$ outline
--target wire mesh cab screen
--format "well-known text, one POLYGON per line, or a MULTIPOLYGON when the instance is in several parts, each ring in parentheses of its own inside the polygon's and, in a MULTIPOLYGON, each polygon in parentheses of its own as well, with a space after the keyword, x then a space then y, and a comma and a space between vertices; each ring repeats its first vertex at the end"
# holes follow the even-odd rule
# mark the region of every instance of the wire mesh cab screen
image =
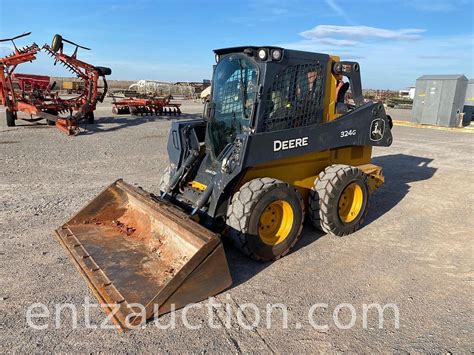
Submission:
POLYGON ((276 76, 272 85, 267 92, 264 98, 264 105, 265 109, 263 115, 263 131, 266 132, 306 126, 322 122, 324 87, 324 77, 321 63, 315 63, 289 66, 285 68, 276 76))

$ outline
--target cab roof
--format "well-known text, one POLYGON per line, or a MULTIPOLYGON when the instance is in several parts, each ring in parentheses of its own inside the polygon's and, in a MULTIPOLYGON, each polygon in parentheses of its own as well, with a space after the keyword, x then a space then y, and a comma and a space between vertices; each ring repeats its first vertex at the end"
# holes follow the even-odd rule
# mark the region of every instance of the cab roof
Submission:
POLYGON ((288 49, 276 46, 238 46, 236 47, 231 47, 218 49, 214 49, 214 53, 220 56, 233 53, 244 53, 244 51, 249 50, 255 53, 260 49, 264 48, 269 50, 276 49, 280 49, 283 53, 283 57, 294 59, 307 60, 329 60, 329 54, 319 53, 315 52, 303 51, 288 49))

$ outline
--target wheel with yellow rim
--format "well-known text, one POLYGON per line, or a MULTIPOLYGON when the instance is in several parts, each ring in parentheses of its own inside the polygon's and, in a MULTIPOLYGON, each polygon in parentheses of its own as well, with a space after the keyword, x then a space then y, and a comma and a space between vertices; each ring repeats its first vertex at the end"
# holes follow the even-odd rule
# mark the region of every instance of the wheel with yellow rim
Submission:
POLYGON ((311 190, 309 198, 309 218, 313 225, 327 233, 339 236, 343 236, 352 233, 361 227, 368 210, 369 194, 366 174, 356 167, 345 165, 331 165, 321 172, 315 182, 314 188, 311 190))
POLYGON ((272 178, 259 178, 250 181, 243 185, 234 195, 228 208, 226 221, 228 228, 227 234, 234 245, 245 254, 256 260, 263 261, 275 260, 288 253, 297 241, 301 233, 304 214, 304 206, 301 195, 297 190, 286 183, 272 178))

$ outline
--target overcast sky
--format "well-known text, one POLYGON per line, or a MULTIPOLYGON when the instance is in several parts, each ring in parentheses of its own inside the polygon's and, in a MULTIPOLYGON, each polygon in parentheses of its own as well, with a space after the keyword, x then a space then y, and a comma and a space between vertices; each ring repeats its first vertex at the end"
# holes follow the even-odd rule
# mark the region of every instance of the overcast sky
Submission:
MULTIPOLYGON (((278 45, 289 48, 340 55, 342 60, 355 60, 361 63, 363 87, 397 89, 414 85, 416 78, 424 74, 464 74, 471 79, 474 75, 473 0, 373 0, 359 1, 331 0, 309 1, 288 0, 226 1, 155 1, 149 0, 127 1, 46 1, 0 0, 0 37, 4 38, 29 31, 34 33, 28 38, 19 40, 19 44, 24 45, 33 41, 41 45, 50 41, 55 32, 93 49, 88 52, 79 52, 79 57, 95 65, 110 66, 113 72, 112 79, 148 79, 168 81, 199 81, 210 78, 214 59, 212 49, 240 45, 278 45)), ((48 57, 40 54, 37 61, 20 67, 17 71, 62 76, 67 72, 53 66, 48 57)), ((0 43, 0 55, 6 55, 10 49, 8 43, 0 43)))

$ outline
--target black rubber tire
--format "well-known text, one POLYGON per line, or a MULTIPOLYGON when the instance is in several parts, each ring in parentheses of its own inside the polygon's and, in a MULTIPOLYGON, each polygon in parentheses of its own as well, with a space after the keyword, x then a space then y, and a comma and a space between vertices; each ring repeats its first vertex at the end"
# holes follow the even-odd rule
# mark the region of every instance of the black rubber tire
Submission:
POLYGON ((168 165, 163 171, 160 181, 159 187, 161 192, 164 192, 164 188, 168 185, 170 180, 172 168, 171 165, 168 165))
POLYGON ((94 67, 98 72, 100 76, 112 75, 112 70, 109 68, 107 67, 98 66, 94 67))
POLYGON ((264 262, 278 259, 288 253, 298 240, 301 234, 304 217, 304 205, 303 200, 299 192, 294 188, 285 182, 271 178, 266 177, 254 179, 244 184, 233 196, 227 211, 227 216, 226 223, 228 227, 227 235, 234 246, 244 254, 255 260, 264 262), (294 222, 288 236, 281 243, 272 246, 264 243, 260 237, 258 232, 258 228, 259 219, 261 214, 269 204, 278 200, 284 200, 290 204, 293 210, 294 222))
POLYGON ((8 127, 13 127, 17 124, 15 122, 16 118, 16 114, 14 112, 7 110, 6 111, 6 122, 8 127))
POLYGON ((61 35, 57 34, 55 35, 54 35, 51 46, 51 48, 53 52, 57 52, 62 48, 63 44, 63 39, 61 35))
POLYGON ((315 181, 314 188, 310 191, 308 207, 308 213, 311 223, 317 228, 327 233, 337 236, 344 236, 352 233, 360 228, 368 211, 369 199, 368 178, 366 174, 356 167, 345 165, 331 165, 321 172, 315 181), (353 182, 357 183, 361 187, 363 194, 363 200, 361 210, 355 219, 349 223, 342 221, 339 215, 339 200, 345 188, 353 182))
POLYGON ((87 112, 85 116, 86 124, 94 124, 95 122, 94 112, 87 112))

